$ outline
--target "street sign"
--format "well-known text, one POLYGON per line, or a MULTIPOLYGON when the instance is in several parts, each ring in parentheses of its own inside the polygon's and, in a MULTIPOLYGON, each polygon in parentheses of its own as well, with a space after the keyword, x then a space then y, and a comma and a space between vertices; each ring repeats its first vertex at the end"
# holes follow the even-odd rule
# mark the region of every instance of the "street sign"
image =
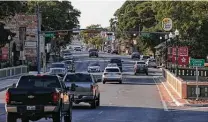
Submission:
POLYGON ((171 30, 173 25, 172 20, 171 18, 164 18, 162 21, 162 26, 163 30, 168 31, 170 31, 171 30))
POLYGON ((205 60, 203 59, 191 59, 190 62, 190 66, 195 67, 204 67, 205 60))
POLYGON ((47 33, 46 32, 45 37, 50 37, 51 38, 55 37, 54 33, 47 33))

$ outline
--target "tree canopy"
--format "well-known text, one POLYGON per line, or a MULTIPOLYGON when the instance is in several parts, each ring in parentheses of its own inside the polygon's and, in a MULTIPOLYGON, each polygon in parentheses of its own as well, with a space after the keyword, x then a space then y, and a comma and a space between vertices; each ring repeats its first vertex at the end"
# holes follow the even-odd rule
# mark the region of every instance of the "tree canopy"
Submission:
MULTIPOLYGON (((208 49, 207 47, 208 43, 207 38, 208 40, 208 27, 207 29, 208 23, 208 2, 204 1, 127 1, 113 14, 118 18, 116 32, 123 38, 132 39, 132 33, 138 33, 140 28, 141 31, 156 32, 163 31, 162 26, 162 19, 168 17, 172 19, 173 23, 173 27, 171 31, 174 32, 177 28, 180 33, 180 45, 184 44, 190 46, 190 54, 193 58, 199 56, 200 51, 200 57, 205 57, 208 53, 208 49)), ((142 34, 138 39, 143 40, 144 43, 147 43, 147 45, 153 52, 154 48, 153 47, 160 43, 159 37, 164 35, 150 33, 148 38, 144 38, 142 34)))

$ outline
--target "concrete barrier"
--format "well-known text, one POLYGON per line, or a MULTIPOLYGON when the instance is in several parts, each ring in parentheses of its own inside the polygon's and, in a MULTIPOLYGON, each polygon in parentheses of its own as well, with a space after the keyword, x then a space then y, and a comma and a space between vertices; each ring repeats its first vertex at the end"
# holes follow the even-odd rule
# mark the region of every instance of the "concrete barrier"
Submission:
POLYGON ((187 98, 187 83, 180 78, 175 76, 175 75, 166 69, 163 68, 162 70, 164 78, 166 79, 166 81, 178 95, 179 97, 184 99, 187 98))

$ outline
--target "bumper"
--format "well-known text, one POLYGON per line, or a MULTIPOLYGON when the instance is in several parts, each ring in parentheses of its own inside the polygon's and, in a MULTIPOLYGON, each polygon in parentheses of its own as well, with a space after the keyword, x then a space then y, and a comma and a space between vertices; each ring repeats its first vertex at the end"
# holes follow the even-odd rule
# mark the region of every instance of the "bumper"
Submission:
POLYGON ((81 95, 77 96, 75 94, 74 99, 75 104, 77 101, 78 103, 81 102, 90 102, 94 100, 94 96, 90 95, 90 96, 81 95))
POLYGON ((104 77, 103 76, 102 81, 113 81, 111 82, 116 81, 122 81, 122 77, 104 77))
POLYGON ((146 69, 136 69, 137 74, 139 72, 148 72, 148 70, 146 69))
POLYGON ((40 106, 35 106, 35 109, 33 110, 27 110, 27 106, 25 105, 17 106, 7 105, 6 107, 5 105, 6 112, 9 112, 21 114, 38 113, 42 113, 49 112, 49 113, 58 112, 59 108, 58 106, 46 106, 38 105, 40 106))
POLYGON ((100 72, 100 70, 98 69, 88 69, 88 72, 100 72))

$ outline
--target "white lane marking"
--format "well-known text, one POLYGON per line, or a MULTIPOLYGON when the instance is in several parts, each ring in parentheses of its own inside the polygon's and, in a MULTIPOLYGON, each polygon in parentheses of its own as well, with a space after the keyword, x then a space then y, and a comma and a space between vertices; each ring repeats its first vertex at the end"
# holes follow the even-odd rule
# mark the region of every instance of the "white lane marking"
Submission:
POLYGON ((136 120, 124 120, 112 119, 107 119, 107 121, 111 121, 120 122, 132 122, 136 120))
POLYGON ((153 80, 155 83, 159 92, 159 93, 162 103, 164 110, 165 111, 169 111, 166 103, 163 99, 162 96, 161 92, 157 83, 155 80, 154 76, 153 79, 153 80))
POLYGON ((103 112, 104 111, 101 111, 97 114, 102 114, 103 112))

